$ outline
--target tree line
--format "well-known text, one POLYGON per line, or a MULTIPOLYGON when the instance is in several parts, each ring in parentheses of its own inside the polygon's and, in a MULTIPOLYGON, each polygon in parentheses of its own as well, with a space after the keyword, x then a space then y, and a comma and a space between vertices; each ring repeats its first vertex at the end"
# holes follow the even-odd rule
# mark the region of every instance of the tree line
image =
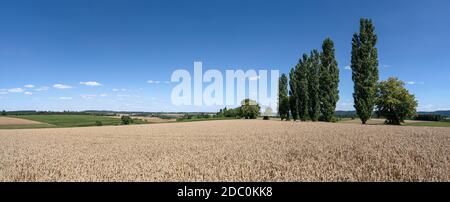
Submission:
MULTIPOLYGON (((278 112, 282 120, 289 120, 291 119, 305 121, 307 120, 316 121, 320 120, 330 122, 335 120, 334 116, 337 103, 339 99, 339 70, 335 55, 335 49, 333 41, 329 38, 323 40, 321 53, 315 49, 308 54, 303 54, 297 65, 290 70, 289 75, 289 82, 286 74, 282 74, 279 79, 278 112)), ((352 79, 354 83, 354 89, 353 98, 357 116, 361 119, 362 124, 366 124, 375 110, 378 115, 385 117, 387 124, 401 124, 407 118, 416 114, 417 101, 415 99, 414 95, 410 94, 404 87, 404 82, 395 77, 391 77, 384 81, 379 82, 378 61, 378 51, 376 47, 377 39, 375 32, 375 28, 371 20, 362 18, 360 21, 360 28, 359 33, 354 34, 352 40, 351 65, 352 75, 352 79)))
POLYGON ((295 120, 300 120, 304 121, 308 120, 317 121, 320 119, 328 122, 333 120, 334 113, 339 96, 338 86, 339 82, 339 71, 335 55, 335 50, 333 41, 328 38, 323 41, 322 47, 322 51, 312 50, 309 55, 305 53, 299 60, 298 64, 290 70, 289 77, 289 92, 288 89, 288 80, 286 74, 282 74, 279 81, 279 107, 278 111, 282 120, 290 120, 291 116, 295 120))

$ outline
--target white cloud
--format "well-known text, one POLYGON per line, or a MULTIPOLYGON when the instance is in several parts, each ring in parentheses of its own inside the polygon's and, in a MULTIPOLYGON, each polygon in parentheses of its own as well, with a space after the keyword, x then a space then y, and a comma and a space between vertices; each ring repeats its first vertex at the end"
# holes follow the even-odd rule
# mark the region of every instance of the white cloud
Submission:
POLYGON ((23 93, 26 95, 32 95, 34 93, 28 92, 23 93))
POLYGON ((20 88, 11 88, 13 89, 8 89, 8 92, 13 93, 17 93, 24 92, 24 89, 20 88))
POLYGON ((125 89, 113 89, 114 92, 119 92, 120 91, 124 92, 128 90, 125 89))
POLYGON ((425 83, 423 82, 410 81, 406 81, 408 82, 404 82, 409 85, 423 84, 425 83))
POLYGON ((351 67, 352 66, 348 65, 343 68, 346 70, 351 70, 351 67))
POLYGON ((103 93, 99 95, 101 97, 105 97, 109 95, 107 94, 103 93))
POLYGON ((45 91, 49 90, 49 87, 45 86, 43 86, 34 90, 37 91, 45 91))
POLYGON ((102 86, 102 84, 95 81, 88 81, 86 82, 80 82, 81 85, 92 86, 102 86))
POLYGON ((61 89, 68 89, 72 88, 72 86, 61 84, 57 84, 53 85, 54 88, 61 89))
POLYGON ((161 82, 159 81, 148 80, 147 83, 152 84, 158 84, 161 82))
POLYGON ((82 94, 84 95, 79 95, 84 99, 92 99, 96 97, 98 95, 92 94, 82 94))
POLYGON ((8 94, 8 92, 4 91, 0 91, 0 95, 8 94))
POLYGON ((23 87, 27 88, 34 88, 35 86, 31 84, 28 84, 23 87))
POLYGON ((59 97, 60 100, 71 100, 73 98, 71 97, 59 97))

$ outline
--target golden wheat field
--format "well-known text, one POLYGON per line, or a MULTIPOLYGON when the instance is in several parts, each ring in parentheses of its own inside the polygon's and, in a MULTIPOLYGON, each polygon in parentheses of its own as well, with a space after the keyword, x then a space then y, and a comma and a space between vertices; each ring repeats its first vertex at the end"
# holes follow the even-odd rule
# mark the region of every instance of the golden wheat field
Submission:
POLYGON ((252 120, 229 120, 225 121, 214 121, 102 127, 0 130, 0 181, 450 181, 450 128, 383 126, 329 123, 311 123, 252 120))

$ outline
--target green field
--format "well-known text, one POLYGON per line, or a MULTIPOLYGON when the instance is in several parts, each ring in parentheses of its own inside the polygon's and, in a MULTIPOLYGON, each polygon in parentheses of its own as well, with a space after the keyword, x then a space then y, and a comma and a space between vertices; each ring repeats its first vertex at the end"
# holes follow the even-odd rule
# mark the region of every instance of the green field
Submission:
POLYGON ((403 125, 410 126, 420 126, 437 127, 450 127, 450 122, 446 121, 429 121, 425 122, 409 123, 407 123, 403 125))
MULTIPOLYGON (((121 120, 118 118, 104 116, 86 115, 21 115, 17 116, 10 116, 10 117, 26 119, 41 122, 45 124, 27 125, 12 125, 0 126, 0 129, 15 129, 32 128, 36 128, 69 127, 76 127, 95 126, 97 121, 101 121, 103 125, 121 125, 121 120)), ((146 122, 139 120, 134 120, 134 124, 141 124, 146 122)))

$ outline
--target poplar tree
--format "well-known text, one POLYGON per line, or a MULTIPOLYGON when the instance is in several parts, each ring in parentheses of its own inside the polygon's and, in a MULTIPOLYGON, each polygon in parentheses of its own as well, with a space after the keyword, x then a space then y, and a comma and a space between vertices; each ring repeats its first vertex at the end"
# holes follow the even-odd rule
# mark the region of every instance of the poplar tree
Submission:
POLYGON ((281 120, 285 120, 284 119, 288 120, 289 116, 289 104, 288 95, 287 82, 287 78, 286 74, 282 74, 282 75, 279 79, 279 84, 278 101, 279 109, 278 107, 278 112, 281 118, 281 120))
POLYGON ((339 92, 338 88, 339 82, 339 71, 337 63, 335 56, 335 50, 333 41, 329 38, 324 40, 322 47, 321 61, 320 72, 320 77, 319 81, 320 87, 319 97, 320 101, 320 110, 323 117, 323 121, 331 122, 335 113, 336 105, 339 99, 339 92))
POLYGON ((375 46, 377 42, 377 37, 374 26, 371 20, 362 18, 360 21, 360 33, 354 33, 352 41, 352 55, 351 59, 352 79, 354 83, 354 91, 353 95, 354 101, 354 105, 357 114, 360 118, 364 125, 371 118, 374 108, 376 94, 377 84, 379 78, 378 73, 378 64, 377 49, 375 46))
POLYGON ((309 99, 308 88, 308 73, 310 62, 310 60, 307 54, 303 54, 303 58, 299 60, 298 68, 296 72, 297 78, 297 98, 299 120, 306 121, 308 114, 309 99))
POLYGON ((320 55, 318 51, 314 49, 311 53, 309 60, 309 63, 307 71, 308 72, 307 79, 308 89, 307 87, 308 99, 308 112, 309 116, 312 121, 318 121, 320 114, 319 88, 320 87, 319 82, 320 60, 320 55))
POLYGON ((295 68, 291 68, 289 75, 289 89, 290 87, 289 96, 289 102, 290 112, 295 122, 298 118, 298 102, 297 89, 296 89, 298 81, 295 72, 297 68, 298 70, 298 64, 295 68))

